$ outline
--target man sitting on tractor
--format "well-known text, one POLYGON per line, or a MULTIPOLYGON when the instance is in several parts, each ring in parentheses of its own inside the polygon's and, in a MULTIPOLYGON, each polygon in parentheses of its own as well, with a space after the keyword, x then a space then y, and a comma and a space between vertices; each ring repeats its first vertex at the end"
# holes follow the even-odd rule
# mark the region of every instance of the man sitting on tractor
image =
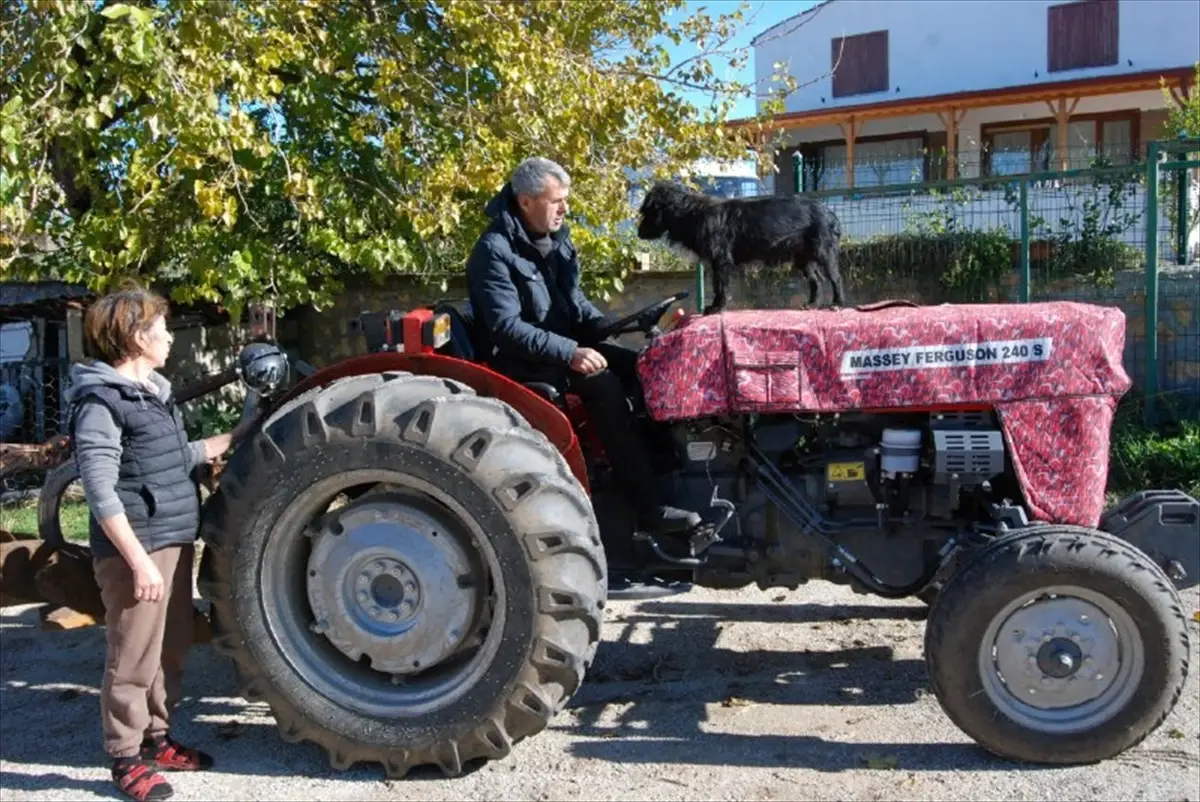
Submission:
POLYGON ((469 298, 486 342, 483 358, 495 370, 552 398, 569 390, 579 395, 599 436, 617 479, 623 486, 637 512, 639 529, 655 534, 684 533, 701 523, 699 514, 665 505, 659 495, 646 447, 637 433, 629 397, 640 402, 641 389, 635 370, 637 351, 612 341, 599 341, 606 318, 585 296, 580 287, 580 265, 564 221, 571 178, 559 164, 536 156, 522 162, 485 210, 493 222, 478 240, 467 263, 469 298))

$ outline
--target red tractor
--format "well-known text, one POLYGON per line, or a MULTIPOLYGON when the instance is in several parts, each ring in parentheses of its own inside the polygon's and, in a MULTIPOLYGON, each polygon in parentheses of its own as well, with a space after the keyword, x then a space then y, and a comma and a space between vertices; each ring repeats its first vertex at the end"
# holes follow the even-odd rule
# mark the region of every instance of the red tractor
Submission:
POLYGON ((610 334, 644 332, 650 338, 638 362, 647 401, 640 420, 656 445, 657 472, 670 504, 703 511, 704 524, 684 539, 655 539, 638 532, 576 398, 547 395, 486 368, 471 313, 449 305, 362 317, 369 352, 322 369, 271 400, 259 428, 232 455, 205 507, 200 591, 212 602, 213 644, 236 662, 245 696, 268 701, 284 740, 319 743, 337 768, 378 761, 393 778, 425 763, 457 776, 468 761, 503 758, 524 738, 540 732, 580 686, 599 646, 613 544, 634 541, 646 577, 710 587, 788 587, 820 579, 891 599, 918 595, 930 603, 925 648, 933 687, 947 715, 982 746, 1009 759, 1063 764, 1108 759, 1146 738, 1169 714, 1186 680, 1191 637, 1178 592, 1200 577, 1200 502, 1178 491, 1143 491, 1104 511, 1110 428, 1116 403, 1131 385, 1121 363, 1126 324, 1121 310, 1072 303, 916 306, 899 302, 845 310, 745 311, 662 320, 682 292, 613 324, 610 334))

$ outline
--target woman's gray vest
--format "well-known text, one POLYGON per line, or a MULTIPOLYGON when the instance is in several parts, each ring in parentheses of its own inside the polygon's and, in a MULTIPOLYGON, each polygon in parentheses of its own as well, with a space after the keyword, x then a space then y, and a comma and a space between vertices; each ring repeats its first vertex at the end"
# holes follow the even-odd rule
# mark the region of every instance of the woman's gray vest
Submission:
MULTIPOLYGON (((200 509, 199 487, 191 476, 188 440, 182 417, 174 403, 167 404, 151 393, 143 393, 132 387, 98 384, 83 388, 73 402, 76 409, 84 403, 100 402, 109 408, 121 433, 122 453, 116 490, 132 529, 148 553, 168 546, 193 544, 198 534, 200 509)), ((96 559, 120 554, 91 514, 89 525, 89 545, 96 559)))

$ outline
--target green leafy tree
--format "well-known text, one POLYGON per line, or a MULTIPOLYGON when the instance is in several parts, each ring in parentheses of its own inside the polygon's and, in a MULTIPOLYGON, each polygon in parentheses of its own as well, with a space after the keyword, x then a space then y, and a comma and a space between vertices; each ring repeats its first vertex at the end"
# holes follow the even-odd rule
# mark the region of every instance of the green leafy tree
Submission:
MULTIPOLYGON (((1182 100, 1177 100, 1163 80, 1162 90, 1166 103, 1168 114, 1163 133, 1170 139, 1200 140, 1200 62, 1196 62, 1190 90, 1182 100)), ((1177 231, 1180 224, 1177 205, 1178 185, 1173 181, 1167 181, 1160 184, 1161 203, 1173 231, 1177 231)), ((1200 210, 1195 203, 1189 205, 1186 227, 1189 237, 1200 225, 1200 210)), ((1198 152, 1180 155, 1180 157, 1195 158, 1198 152)), ((1199 171, 1191 170, 1189 174, 1194 182, 1199 171)))
MULTIPOLYGON (((734 103, 754 88, 721 78, 719 64, 744 65, 747 53, 729 48, 745 12, 713 17, 704 12, 676 21, 683 0, 473 2, 380 0, 26 0, 6 3, 0 41, 5 78, 0 159, 0 264, 7 278, 56 277, 102 290, 116 278, 133 275, 168 288, 178 301, 219 301, 235 312, 250 299, 269 298, 283 306, 327 303, 348 276, 408 273, 434 277, 459 270, 485 221, 483 207, 520 159, 537 153, 559 160, 574 176, 573 231, 595 285, 616 287, 631 243, 616 230, 629 217, 627 169, 671 176, 696 157, 744 157, 747 142, 761 142, 761 128, 722 126, 734 103), (672 65, 661 42, 693 43, 696 54, 672 65), (708 91, 713 103, 703 110, 679 98, 679 88, 708 91)), ((763 118, 775 112, 794 80, 781 79, 766 99, 763 118)))
POLYGON ((1165 129, 1168 136, 1176 138, 1200 139, 1200 61, 1194 65, 1195 73, 1189 91, 1180 104, 1163 81, 1162 91, 1166 102, 1168 113, 1165 129))

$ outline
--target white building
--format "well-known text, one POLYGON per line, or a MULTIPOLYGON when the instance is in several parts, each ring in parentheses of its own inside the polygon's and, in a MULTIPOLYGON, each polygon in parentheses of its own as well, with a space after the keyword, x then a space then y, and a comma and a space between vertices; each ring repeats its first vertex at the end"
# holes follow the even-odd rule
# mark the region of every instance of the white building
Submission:
MULTIPOLYGON (((773 184, 776 194, 869 187, 960 177, 1007 175, 1084 167, 1098 154, 1118 164, 1142 160, 1147 142, 1160 137, 1168 109, 1161 83, 1174 93, 1188 92, 1200 54, 1200 1, 1186 0, 1012 0, 996 4, 975 0, 829 0, 762 32, 753 40, 755 68, 760 88, 769 86, 774 64, 782 62, 801 87, 789 97, 785 112, 773 122, 786 132, 786 147, 779 155, 773 184)), ((875 225, 850 236, 885 233, 875 225)))

